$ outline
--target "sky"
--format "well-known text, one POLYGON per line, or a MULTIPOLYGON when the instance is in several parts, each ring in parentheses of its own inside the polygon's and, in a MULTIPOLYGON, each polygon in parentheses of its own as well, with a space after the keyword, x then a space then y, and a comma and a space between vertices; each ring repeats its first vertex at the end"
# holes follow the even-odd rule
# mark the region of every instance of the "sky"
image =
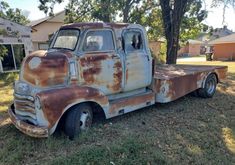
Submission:
MULTIPOLYGON (((210 7, 211 3, 212 0, 205 0, 205 6, 208 11, 209 11, 208 16, 206 20, 204 20, 204 23, 215 28, 219 28, 225 26, 223 25, 227 25, 229 29, 233 30, 235 33, 235 10, 231 7, 230 7, 226 9, 225 18, 225 22, 226 23, 222 24, 223 16, 222 18, 223 12, 223 7, 213 8, 210 7)), ((28 13, 28 18, 31 20, 36 20, 45 17, 45 14, 41 11, 38 8, 39 4, 40 4, 38 0, 3 0, 5 1, 13 8, 18 8, 24 10, 24 12, 27 16, 28 13)), ((55 13, 62 11, 66 5, 68 1, 69 0, 63 0, 66 1, 62 3, 58 5, 58 4, 55 5, 54 12, 55 13)))

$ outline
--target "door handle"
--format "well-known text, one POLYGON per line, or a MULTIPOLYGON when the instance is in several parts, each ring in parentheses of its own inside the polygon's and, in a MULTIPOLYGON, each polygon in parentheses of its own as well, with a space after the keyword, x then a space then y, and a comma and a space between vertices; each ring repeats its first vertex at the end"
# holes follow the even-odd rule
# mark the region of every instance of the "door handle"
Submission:
POLYGON ((119 57, 115 56, 117 57, 112 57, 112 59, 119 59, 119 57))
POLYGON ((119 57, 117 56, 112 56, 112 59, 119 59, 119 57))

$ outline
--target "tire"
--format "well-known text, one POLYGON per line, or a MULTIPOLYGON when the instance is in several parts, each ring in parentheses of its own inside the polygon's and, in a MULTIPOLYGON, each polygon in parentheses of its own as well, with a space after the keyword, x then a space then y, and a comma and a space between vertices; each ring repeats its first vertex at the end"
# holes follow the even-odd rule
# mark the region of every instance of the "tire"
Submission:
POLYGON ((207 98, 212 98, 215 93, 217 84, 217 79, 215 74, 210 74, 206 79, 205 84, 203 88, 198 89, 198 92, 197 92, 200 97, 207 98))
POLYGON ((67 136, 68 136, 70 140, 73 140, 75 136, 77 136, 81 131, 89 129, 91 126, 93 117, 93 113, 91 107, 87 104, 79 104, 79 105, 74 107, 70 110, 69 111, 66 116, 65 119, 64 131, 67 136))
POLYGON ((198 90, 196 90, 192 92, 189 94, 194 97, 198 97, 198 90))

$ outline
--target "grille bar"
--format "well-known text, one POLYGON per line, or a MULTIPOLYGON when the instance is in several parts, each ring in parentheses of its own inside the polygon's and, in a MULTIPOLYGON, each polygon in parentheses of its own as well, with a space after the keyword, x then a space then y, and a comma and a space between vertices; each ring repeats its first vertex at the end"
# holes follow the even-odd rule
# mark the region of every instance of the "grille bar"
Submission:
POLYGON ((34 98, 31 96, 26 95, 22 95, 15 93, 14 94, 14 100, 15 112, 21 119, 31 121, 32 123, 36 123, 36 115, 34 102, 34 98))

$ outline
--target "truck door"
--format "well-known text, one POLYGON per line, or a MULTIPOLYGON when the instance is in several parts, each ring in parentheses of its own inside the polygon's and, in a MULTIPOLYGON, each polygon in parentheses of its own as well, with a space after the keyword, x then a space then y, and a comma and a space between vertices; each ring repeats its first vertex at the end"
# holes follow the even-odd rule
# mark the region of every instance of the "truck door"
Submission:
POLYGON ((146 43, 143 31, 139 29, 129 29, 124 31, 123 35, 125 56, 125 82, 124 91, 129 91, 145 87, 151 84, 151 77, 152 59, 150 54, 146 47, 147 43, 146 43))
POLYGON ((122 79, 123 75, 122 64, 121 59, 119 54, 117 54, 113 32, 111 29, 91 29, 86 32, 83 40, 81 46, 80 50, 82 54, 78 60, 79 82, 83 85, 93 87, 101 91, 105 94, 114 94, 122 91, 122 79))

